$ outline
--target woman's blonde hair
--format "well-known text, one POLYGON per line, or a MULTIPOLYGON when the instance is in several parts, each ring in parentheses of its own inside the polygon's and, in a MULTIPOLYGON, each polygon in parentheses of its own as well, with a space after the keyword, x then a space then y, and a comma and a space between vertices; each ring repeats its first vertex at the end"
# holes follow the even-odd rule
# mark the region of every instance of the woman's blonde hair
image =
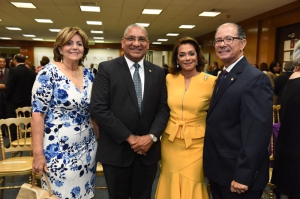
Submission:
POLYGON ((78 27, 64 27, 57 35, 56 40, 54 44, 54 50, 53 48, 54 57, 54 61, 58 61, 58 62, 62 61, 63 57, 60 53, 60 48, 68 43, 75 34, 78 34, 82 39, 84 50, 83 56, 80 61, 79 59, 78 65, 83 65, 83 61, 88 53, 89 49, 88 40, 88 38, 84 31, 80 28, 78 27))

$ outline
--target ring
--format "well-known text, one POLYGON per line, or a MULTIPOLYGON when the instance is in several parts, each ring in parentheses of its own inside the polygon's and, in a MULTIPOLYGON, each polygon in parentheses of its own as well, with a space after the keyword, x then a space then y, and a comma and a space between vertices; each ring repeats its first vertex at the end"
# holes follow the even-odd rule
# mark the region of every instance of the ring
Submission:
POLYGON ((234 192, 236 192, 236 189, 234 189, 234 192))
POLYGON ((140 151, 137 153, 141 155, 142 154, 140 151))

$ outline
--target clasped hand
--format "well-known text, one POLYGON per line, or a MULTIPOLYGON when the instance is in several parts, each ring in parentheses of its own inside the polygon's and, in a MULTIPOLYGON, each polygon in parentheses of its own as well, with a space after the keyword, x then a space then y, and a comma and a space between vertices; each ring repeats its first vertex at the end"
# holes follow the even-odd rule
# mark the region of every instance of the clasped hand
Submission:
POLYGON ((141 155, 147 156, 146 155, 147 151, 149 150, 153 143, 151 137, 148 135, 138 136, 134 135, 130 135, 127 140, 131 147, 134 151, 135 152, 141 155))
POLYGON ((235 192, 239 194, 244 193, 248 190, 248 186, 241 184, 233 180, 231 183, 231 187, 230 188, 231 192, 235 192))

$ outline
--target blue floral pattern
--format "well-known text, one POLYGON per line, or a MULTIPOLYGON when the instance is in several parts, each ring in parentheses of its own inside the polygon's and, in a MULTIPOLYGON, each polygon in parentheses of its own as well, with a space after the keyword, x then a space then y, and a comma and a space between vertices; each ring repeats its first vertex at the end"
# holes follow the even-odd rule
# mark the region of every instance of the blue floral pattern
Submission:
MULTIPOLYGON (((44 154, 47 162, 47 166, 50 172, 47 174, 54 194, 63 199, 89 199, 94 197, 94 192, 96 165, 95 159, 97 148, 97 144, 89 116, 91 91, 94 75, 88 69, 84 68, 84 77, 82 91, 77 88, 57 66, 51 63, 45 66, 38 74, 32 90, 32 111, 41 113, 46 115, 45 120, 43 144, 44 154)), ((43 188, 48 189, 43 179, 42 184, 43 188)))

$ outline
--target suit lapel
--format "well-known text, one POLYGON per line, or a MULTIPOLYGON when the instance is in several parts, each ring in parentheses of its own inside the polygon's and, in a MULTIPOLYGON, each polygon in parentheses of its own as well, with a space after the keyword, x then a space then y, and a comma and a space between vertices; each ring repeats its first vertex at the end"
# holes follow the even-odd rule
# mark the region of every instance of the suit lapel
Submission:
POLYGON ((121 57, 119 62, 118 69, 121 74, 121 76, 123 79, 126 86, 128 92, 131 97, 132 100, 134 105, 138 112, 139 112, 138 104, 135 89, 132 78, 129 68, 126 61, 124 57, 121 57))
MULTIPOLYGON (((212 98, 209 109, 208 114, 212 111, 217 103, 220 99, 224 93, 230 86, 231 84, 237 80, 238 76, 237 74, 238 74, 242 72, 247 61, 246 60, 244 56, 232 69, 228 74, 224 80, 223 80, 222 84, 219 88, 217 92, 216 91, 216 87, 218 86, 215 86, 212 98)), ((216 85, 218 85, 219 81, 219 78, 218 80, 216 85)))
POLYGON ((145 77, 144 86, 144 92, 142 104, 142 114, 144 109, 144 108, 146 105, 147 101, 149 98, 149 96, 151 92, 151 87, 153 79, 153 74, 152 74, 153 72, 152 65, 145 61, 144 62, 144 73, 145 77))

